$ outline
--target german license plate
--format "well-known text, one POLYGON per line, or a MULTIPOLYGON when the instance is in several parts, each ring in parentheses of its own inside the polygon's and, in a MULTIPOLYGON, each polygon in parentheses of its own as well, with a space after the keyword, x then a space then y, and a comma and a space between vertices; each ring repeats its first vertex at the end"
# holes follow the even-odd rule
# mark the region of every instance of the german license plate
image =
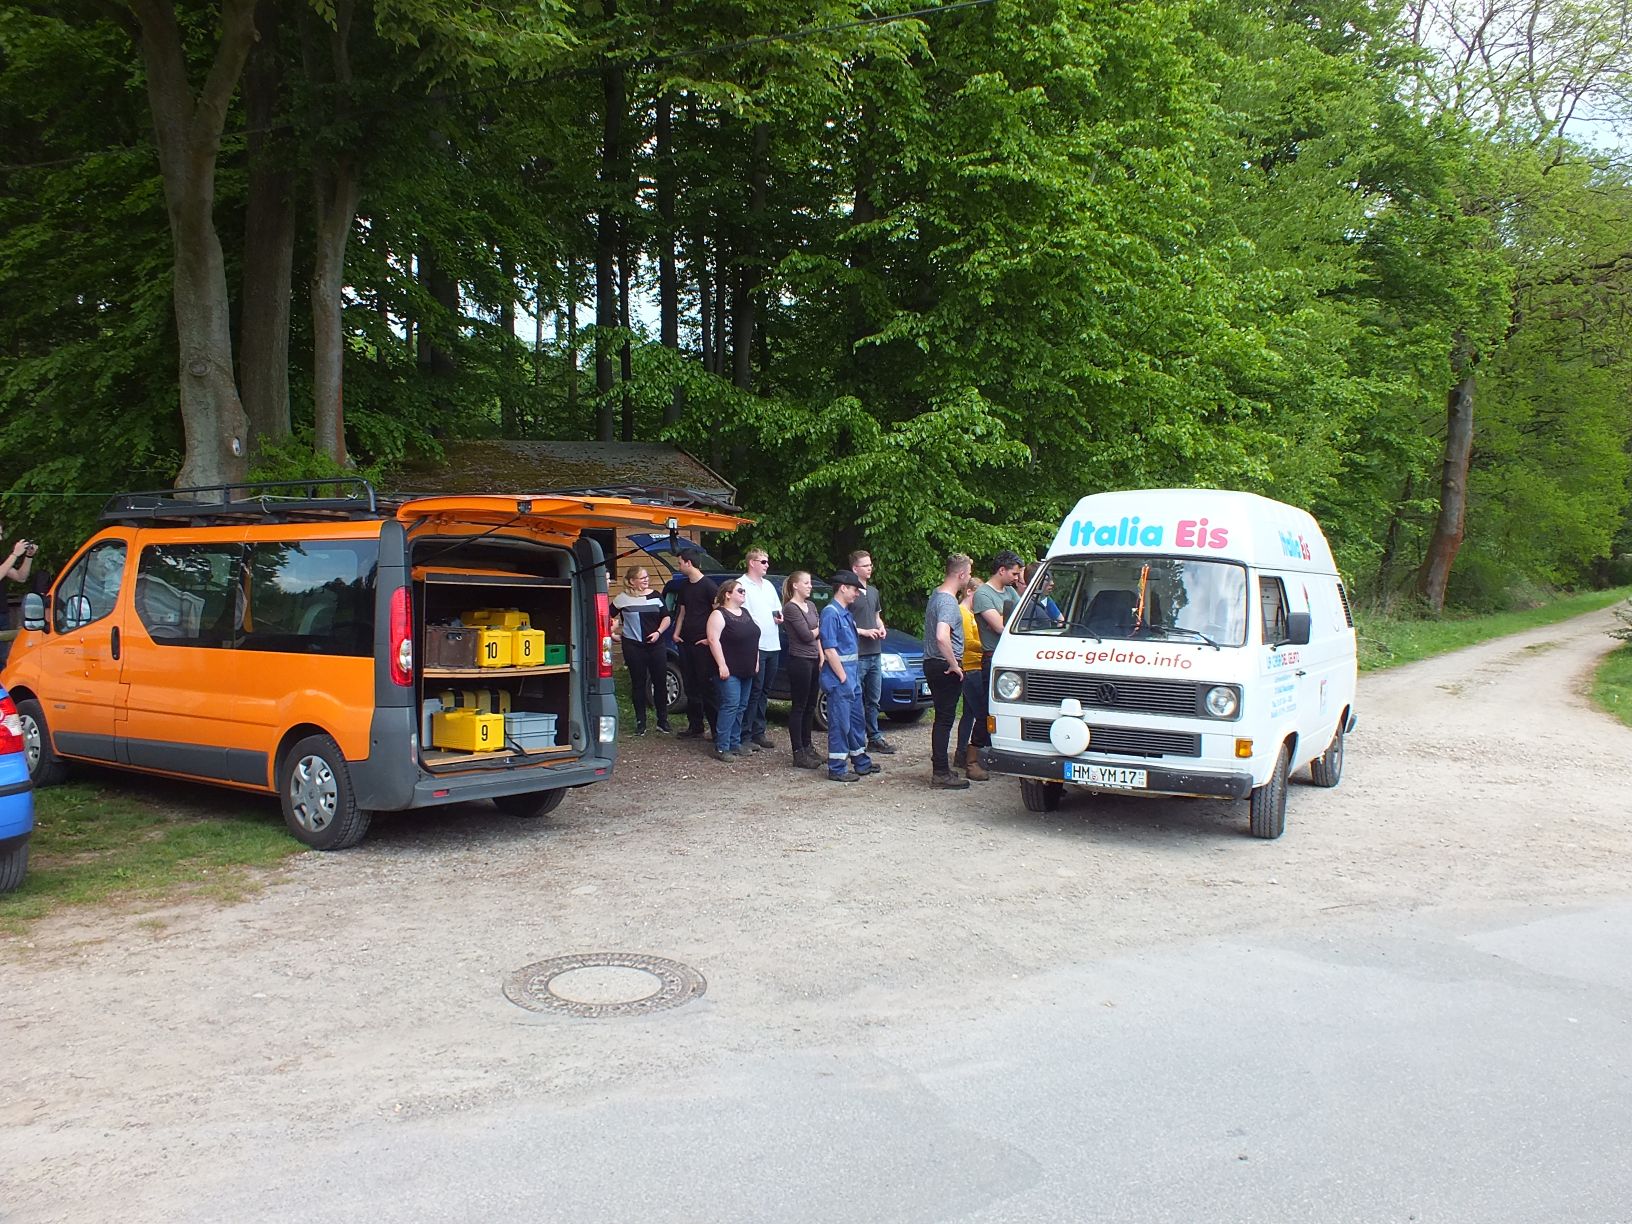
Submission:
POLYGON ((1144 789, 1147 783, 1147 775, 1145 770, 1066 762, 1064 766, 1064 780, 1071 782, 1116 789, 1144 789))

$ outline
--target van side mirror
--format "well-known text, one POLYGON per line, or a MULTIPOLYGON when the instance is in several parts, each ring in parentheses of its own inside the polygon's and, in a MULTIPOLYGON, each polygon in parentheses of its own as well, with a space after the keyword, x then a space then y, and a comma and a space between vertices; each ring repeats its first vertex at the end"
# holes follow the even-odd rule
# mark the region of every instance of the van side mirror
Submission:
POLYGON ((1294 645, 1306 645, 1311 641, 1312 621, 1311 613, 1306 612, 1291 612, 1287 618, 1287 644, 1294 645))
POLYGON ((44 598, 39 593, 28 593, 23 599, 21 612, 25 630, 34 631, 44 631, 47 627, 46 611, 44 598))

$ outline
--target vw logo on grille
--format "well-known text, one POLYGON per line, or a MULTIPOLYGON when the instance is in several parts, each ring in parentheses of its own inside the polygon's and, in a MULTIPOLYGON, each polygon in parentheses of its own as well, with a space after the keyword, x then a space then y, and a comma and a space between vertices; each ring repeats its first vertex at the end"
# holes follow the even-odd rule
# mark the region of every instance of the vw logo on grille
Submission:
POLYGON ((1100 705, 1115 705, 1119 696, 1116 689, 1111 683, 1099 683, 1094 686, 1092 690, 1094 700, 1100 705))

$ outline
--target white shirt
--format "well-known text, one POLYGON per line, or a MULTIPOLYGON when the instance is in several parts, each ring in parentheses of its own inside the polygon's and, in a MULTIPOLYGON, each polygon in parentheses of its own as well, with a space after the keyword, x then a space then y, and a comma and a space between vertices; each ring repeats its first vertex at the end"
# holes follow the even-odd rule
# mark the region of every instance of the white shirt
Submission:
POLYGON ((753 618, 761 633, 759 649, 764 652, 778 652, 781 647, 779 627, 774 616, 781 611, 782 603, 779 592, 775 584, 767 580, 756 580, 745 574, 737 580, 746 592, 744 608, 753 618))

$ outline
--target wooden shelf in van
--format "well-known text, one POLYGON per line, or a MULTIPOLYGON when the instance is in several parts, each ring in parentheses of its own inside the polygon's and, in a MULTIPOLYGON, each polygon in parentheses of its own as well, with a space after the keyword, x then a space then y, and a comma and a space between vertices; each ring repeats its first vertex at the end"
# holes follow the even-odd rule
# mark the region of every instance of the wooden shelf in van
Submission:
POLYGON ((529 759, 576 755, 576 750, 570 745, 524 751, 509 748, 483 752, 452 750, 426 749, 421 753, 424 764, 433 767, 454 764, 475 763, 497 759, 524 757, 529 759))
POLYGON ((487 667, 455 668, 425 667, 421 673, 426 678, 482 678, 500 680, 510 677, 568 673, 571 669, 570 664, 557 664, 526 667, 487 667))
POLYGON ((467 585, 488 587, 549 588, 568 590, 572 585, 572 580, 568 578, 547 577, 509 574, 473 574, 465 572, 420 571, 416 566, 415 580, 437 585, 467 585))

